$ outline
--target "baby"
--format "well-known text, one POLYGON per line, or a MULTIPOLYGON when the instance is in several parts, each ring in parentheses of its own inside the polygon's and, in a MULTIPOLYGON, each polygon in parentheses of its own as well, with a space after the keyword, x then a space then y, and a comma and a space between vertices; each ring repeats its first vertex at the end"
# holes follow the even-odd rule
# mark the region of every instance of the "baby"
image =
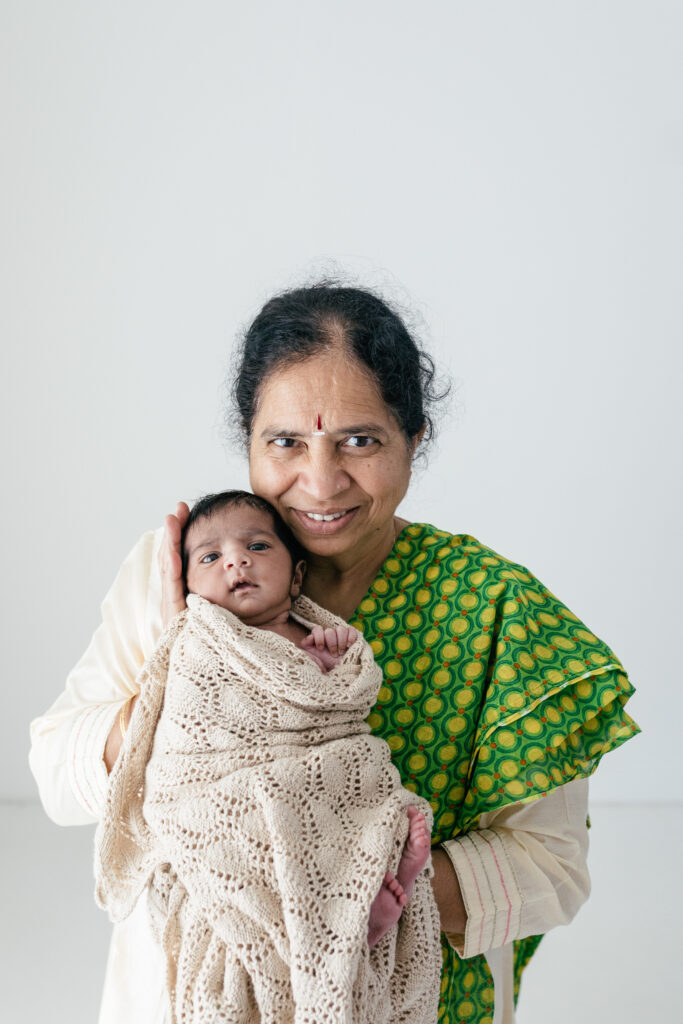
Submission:
MULTIPOLYGON (((323 673, 331 671, 360 635, 352 626, 325 629, 317 624, 309 631, 292 613, 292 602, 300 593, 306 566, 303 550, 287 526, 265 499, 244 491, 228 491, 203 497, 194 505, 183 533, 183 565, 186 590, 226 609, 246 624, 279 634, 303 650, 316 662, 323 673)), ((371 947, 397 922, 410 895, 416 878, 425 865, 430 849, 430 834, 424 815, 414 807, 409 807, 410 830, 396 874, 386 873, 380 890, 371 906, 368 928, 368 943, 371 947)))
POLYGON ((114 921, 124 919, 145 890, 151 927, 166 957, 169 1006, 172 1024, 201 1024, 218 1019, 234 1024, 284 1024, 352 1020, 358 1024, 383 1024, 436 1019, 441 965, 440 921, 430 882, 430 807, 403 787, 386 742, 371 733, 366 718, 376 699, 382 676, 368 643, 346 623, 300 594, 305 567, 302 549, 268 502, 243 491, 230 491, 204 498, 194 506, 181 540, 188 606, 171 621, 138 676, 140 695, 108 787, 107 804, 96 838, 96 899, 114 921))

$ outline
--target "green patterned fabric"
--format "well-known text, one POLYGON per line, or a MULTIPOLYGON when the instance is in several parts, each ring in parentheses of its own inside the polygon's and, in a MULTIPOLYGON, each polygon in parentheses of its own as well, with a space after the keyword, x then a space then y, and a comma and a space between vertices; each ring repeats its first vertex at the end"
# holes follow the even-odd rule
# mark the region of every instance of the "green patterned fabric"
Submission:
MULTIPOLYGON (((623 709, 634 690, 616 656, 526 569, 501 557, 468 535, 452 535, 421 523, 405 527, 351 621, 370 643, 385 676, 376 705, 368 718, 372 731, 387 741, 405 786, 430 801, 434 814, 433 845, 476 828, 480 814, 515 802, 537 800, 571 779, 590 776, 603 756, 641 730, 623 709)), ((443 965, 439 1019, 442 1024, 492 1024, 494 1001, 493 980, 484 955, 461 960, 442 934, 443 965)), ((541 939, 536 936, 515 942, 515 1001, 523 970, 541 939)))

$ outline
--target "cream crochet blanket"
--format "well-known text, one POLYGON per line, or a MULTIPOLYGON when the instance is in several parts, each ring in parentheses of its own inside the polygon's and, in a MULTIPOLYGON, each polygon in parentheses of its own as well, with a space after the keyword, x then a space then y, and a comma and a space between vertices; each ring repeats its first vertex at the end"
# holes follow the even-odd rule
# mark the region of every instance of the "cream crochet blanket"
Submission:
MULTIPOLYGON (((145 888, 154 932, 166 955, 171 1021, 186 1024, 329 1024, 432 1024, 437 1018, 441 961, 439 917, 431 888, 431 861, 420 875, 398 925, 369 950, 366 935, 370 907, 388 868, 395 872, 408 831, 407 806, 418 805, 432 824, 431 806, 402 787, 385 741, 373 736, 364 720, 375 701, 382 674, 367 643, 360 637, 331 672, 324 674, 307 654, 277 634, 245 625, 224 609, 191 595, 186 610, 173 620, 140 674, 140 696, 119 758, 111 776, 105 813, 96 833, 96 900, 116 922, 127 916, 145 888)), ((301 597, 293 609, 302 624, 340 625, 341 620, 301 597)))

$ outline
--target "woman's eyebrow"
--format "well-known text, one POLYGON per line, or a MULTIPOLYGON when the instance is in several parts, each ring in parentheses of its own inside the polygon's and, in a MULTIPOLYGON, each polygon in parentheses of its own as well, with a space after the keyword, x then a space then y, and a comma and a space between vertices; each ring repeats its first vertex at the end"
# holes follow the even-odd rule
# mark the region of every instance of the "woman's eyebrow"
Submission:
POLYGON ((297 438, 302 437, 305 435, 298 431, 286 428, 268 427, 261 432, 261 438, 266 439, 273 439, 281 437, 288 437, 297 438))
MULTIPOLYGON (((379 424, 373 423, 366 423, 366 424, 343 426, 338 428, 334 431, 327 429, 326 433, 333 433, 338 435, 369 434, 379 434, 386 436, 387 432, 385 428, 379 424)), ((313 431, 313 424, 310 432, 304 432, 294 429, 270 427, 265 428, 260 435, 262 439, 273 439, 281 437, 296 438, 302 438, 310 435, 313 431)), ((325 429, 325 424, 323 420, 323 429, 325 429)))
POLYGON ((337 432, 351 435, 360 434, 380 434, 386 436, 387 433, 386 428, 379 424, 369 423, 364 424, 343 427, 337 432))

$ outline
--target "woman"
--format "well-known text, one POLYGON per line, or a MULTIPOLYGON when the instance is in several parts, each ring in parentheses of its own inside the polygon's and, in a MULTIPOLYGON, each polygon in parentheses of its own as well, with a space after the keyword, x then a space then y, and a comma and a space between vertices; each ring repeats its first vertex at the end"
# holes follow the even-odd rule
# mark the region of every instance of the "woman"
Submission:
MULTIPOLYGON (((544 932, 571 919, 588 895, 586 811, 587 780, 603 755, 639 730, 622 709, 633 689, 614 654, 524 568, 508 561, 471 538, 400 520, 394 514, 408 487, 413 458, 431 432, 432 364, 385 302, 368 292, 325 283, 283 294, 268 302, 247 331, 233 394, 248 448, 252 489, 274 505, 308 552, 305 594, 363 630, 386 677, 368 723, 389 743, 404 784, 429 799, 434 811, 433 888, 442 923, 443 970, 439 1021, 510 1024, 522 971, 544 932)), ((103 606, 103 622, 51 711, 33 723, 31 763, 48 815, 62 824, 96 820, 134 702, 136 673, 166 623, 184 606, 179 542, 188 507, 181 502, 161 533, 145 535, 128 558, 103 606)), ((161 961, 147 933, 143 907, 114 932, 100 1024, 124 1020, 147 1024, 163 1020, 161 961)))

